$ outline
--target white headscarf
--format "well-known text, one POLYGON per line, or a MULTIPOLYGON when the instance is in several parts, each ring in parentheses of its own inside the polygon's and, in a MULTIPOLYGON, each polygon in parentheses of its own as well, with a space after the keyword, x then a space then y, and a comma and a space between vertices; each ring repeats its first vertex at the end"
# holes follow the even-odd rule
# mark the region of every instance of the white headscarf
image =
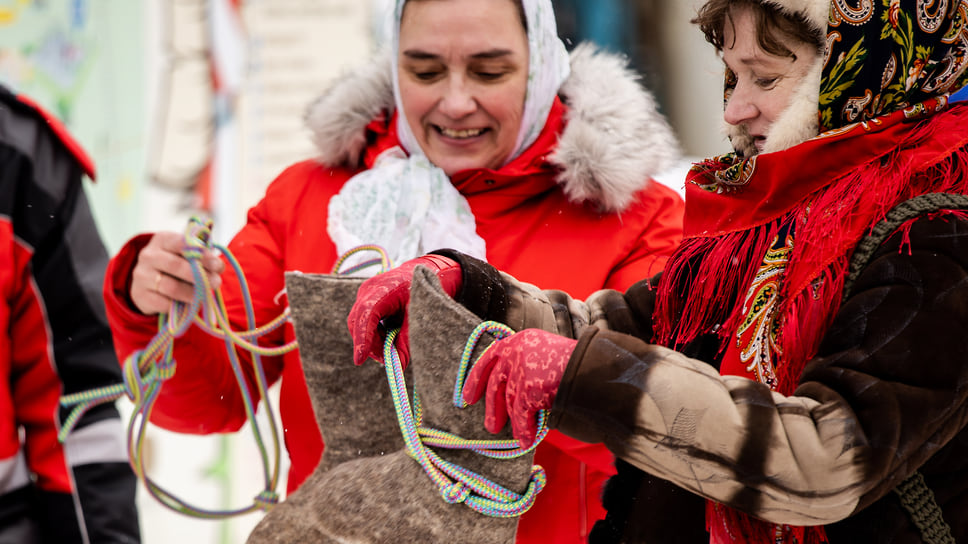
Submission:
MULTIPOLYGON (((372 168, 358 174, 348 181, 329 204, 328 232, 341 256, 359 245, 376 244, 386 250, 392 262, 398 264, 438 248, 452 248, 481 259, 486 259, 485 242, 477 235, 474 218, 466 199, 458 192, 444 172, 429 161, 414 137, 403 111, 398 80, 399 29, 405 0, 396 0, 391 27, 392 78, 397 116, 397 132, 402 148, 396 147, 381 154, 372 168)), ((526 17, 529 51, 529 72, 522 120, 515 147, 507 162, 511 161, 534 143, 544 126, 558 90, 570 73, 568 54, 558 35, 551 0, 522 0, 526 17)), ((362 255, 347 259, 343 266, 349 268, 369 257, 362 255)), ((361 273, 371 275, 377 270, 365 269, 361 273)))

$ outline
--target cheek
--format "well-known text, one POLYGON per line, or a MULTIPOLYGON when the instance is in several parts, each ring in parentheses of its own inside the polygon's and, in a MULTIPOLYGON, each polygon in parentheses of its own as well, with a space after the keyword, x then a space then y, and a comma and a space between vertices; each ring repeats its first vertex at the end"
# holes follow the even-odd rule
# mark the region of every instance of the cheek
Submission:
POLYGON ((424 116, 432 109, 435 102, 435 96, 432 88, 425 85, 419 85, 407 80, 404 80, 399 83, 401 99, 401 105, 408 121, 417 136, 419 136, 416 129, 420 124, 424 116))
POLYGON ((771 123, 777 120, 780 116, 791 104, 794 98, 795 92, 802 81, 801 79, 791 79, 786 81, 782 88, 776 90, 771 98, 769 119, 771 123))
POLYGON ((513 141, 518 133, 523 115, 525 94, 525 88, 516 86, 489 95, 486 104, 486 108, 491 116, 500 123, 503 138, 509 138, 513 141))

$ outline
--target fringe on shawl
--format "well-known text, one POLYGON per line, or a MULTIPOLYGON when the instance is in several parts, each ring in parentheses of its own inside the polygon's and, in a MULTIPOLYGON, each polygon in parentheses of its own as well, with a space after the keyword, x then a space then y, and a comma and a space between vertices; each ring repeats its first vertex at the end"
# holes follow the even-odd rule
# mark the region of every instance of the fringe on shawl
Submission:
POLYGON ((759 262, 780 230, 780 221, 775 221, 759 228, 731 233, 715 238, 698 237, 684 240, 667 265, 660 284, 654 325, 657 342, 678 349, 704 334, 712 333, 724 338, 729 333, 728 321, 735 318, 737 302, 742 292, 751 283, 757 268, 749 263, 759 262))
MULTIPOLYGON (((927 192, 951 192, 968 194, 968 149, 961 148, 933 165, 915 164, 906 151, 944 131, 962 130, 957 118, 939 115, 914 130, 888 154, 875 158, 800 202, 786 217, 806 218, 796 224, 794 248, 781 295, 781 337, 777 340, 782 350, 777 370, 781 393, 791 394, 806 363, 815 353, 839 306, 846 271, 853 247, 866 232, 899 202, 927 192)), ((658 343, 678 349, 705 334, 715 334, 722 339, 733 336, 742 314, 741 300, 781 227, 784 217, 763 225, 714 237, 697 237, 685 240, 670 260, 660 283, 654 324, 658 343)))
POLYGON ((926 193, 945 192, 968 194, 968 148, 961 148, 928 168, 914 163, 903 153, 943 130, 956 130, 941 119, 936 123, 924 123, 890 154, 870 162, 830 186, 813 199, 806 222, 797 226, 788 280, 784 282, 783 300, 788 301, 782 312, 781 335, 778 342, 782 349, 777 370, 778 391, 786 395, 792 394, 806 364, 816 353, 823 336, 839 309, 850 256, 857 242, 896 205, 903 201, 926 193))

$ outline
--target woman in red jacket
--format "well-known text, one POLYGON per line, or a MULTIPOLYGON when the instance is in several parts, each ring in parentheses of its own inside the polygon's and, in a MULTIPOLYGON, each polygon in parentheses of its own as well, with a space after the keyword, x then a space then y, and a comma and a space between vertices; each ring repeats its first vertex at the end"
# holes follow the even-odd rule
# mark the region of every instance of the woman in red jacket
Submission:
MULTIPOLYGON (((364 242, 382 245, 396 263, 440 247, 452 247, 477 256, 526 280, 585 295, 603 287, 621 289, 660 270, 680 239, 682 201, 675 192, 650 180, 676 156, 676 141, 651 98, 621 60, 583 45, 569 56, 556 34, 554 17, 548 0, 496 0, 400 1, 397 6, 395 51, 337 81, 311 108, 308 117, 321 157, 290 166, 271 185, 229 247, 240 262, 252 291, 257 323, 266 323, 284 311, 284 271, 329 273, 340 254, 364 242), (590 264, 578 270, 567 265, 577 254, 590 264)), ((157 331, 156 313, 167 312, 172 302, 193 299, 190 264, 182 257, 183 235, 165 232, 132 238, 112 261, 104 290, 120 359, 145 345, 157 331)), ((194 328, 176 341, 177 372, 162 388, 151 421, 170 430, 189 433, 233 432, 246 422, 242 398, 220 340, 194 328)), ((537 460, 549 473, 549 487, 520 522, 519 542, 583 542, 591 524, 603 515, 598 498, 602 482, 613 471, 611 455, 601 446, 586 446, 556 433, 537 451, 537 460)), ((288 489, 294 491, 317 466, 323 449, 297 353, 263 360, 270 381, 282 380, 280 407, 291 464, 288 489)), ((214 255, 204 262, 240 329, 245 317, 239 285, 214 255)), ((263 342, 279 346, 295 336, 289 325, 263 342)))

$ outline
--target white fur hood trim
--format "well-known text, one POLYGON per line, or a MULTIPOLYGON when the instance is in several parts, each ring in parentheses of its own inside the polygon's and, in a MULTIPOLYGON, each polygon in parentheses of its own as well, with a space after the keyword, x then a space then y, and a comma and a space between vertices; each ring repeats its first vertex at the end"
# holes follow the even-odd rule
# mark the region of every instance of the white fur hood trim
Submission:
MULTIPOLYGON (((673 131, 657 108, 654 98, 641 84, 639 76, 629 69, 624 58, 598 50, 590 44, 581 44, 571 54, 571 75, 562 86, 559 94, 568 106, 567 124, 549 161, 561 169, 557 181, 572 201, 591 201, 610 211, 623 211, 634 201, 636 193, 648 185, 652 177, 675 163, 679 156, 679 146, 673 131)), ((356 165, 365 146, 365 126, 382 112, 391 110, 394 106, 388 53, 383 51, 372 61, 341 77, 308 108, 306 119, 322 163, 332 165, 356 165)))
POLYGON ((828 23, 831 5, 831 0, 764 0, 764 3, 774 5, 789 14, 802 16, 820 32, 825 33, 828 23))

